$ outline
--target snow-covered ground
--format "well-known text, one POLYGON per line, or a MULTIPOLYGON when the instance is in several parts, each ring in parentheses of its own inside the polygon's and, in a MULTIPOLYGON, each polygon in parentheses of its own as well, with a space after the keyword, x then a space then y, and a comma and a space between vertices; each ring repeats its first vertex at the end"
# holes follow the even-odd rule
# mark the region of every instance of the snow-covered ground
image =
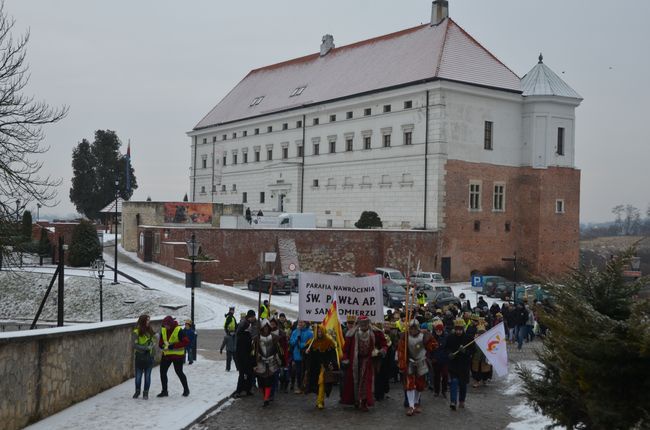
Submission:
POLYGON ((32 430, 85 430, 91 427, 99 429, 107 428, 124 429, 177 429, 184 428, 208 410, 230 395, 236 386, 237 372, 225 372, 223 363, 206 359, 199 354, 198 360, 192 366, 184 366, 184 371, 187 376, 191 393, 189 397, 181 397, 182 388, 172 368, 168 371, 170 396, 165 398, 156 398, 161 389, 158 366, 153 369, 149 400, 131 399, 135 388, 134 378, 42 420, 26 428, 32 430))
MULTIPOLYGON (((536 412, 533 408, 522 401, 522 402, 510 408, 510 415, 518 421, 509 424, 507 429, 514 430, 543 430, 552 424, 552 420, 545 416, 536 412)), ((515 364, 511 362, 509 368, 509 372, 506 378, 507 389, 503 393, 510 396, 515 396, 521 394, 523 383, 515 371, 515 364)), ((530 368, 536 373, 539 368, 539 362, 535 361, 522 361, 517 364, 530 368)))

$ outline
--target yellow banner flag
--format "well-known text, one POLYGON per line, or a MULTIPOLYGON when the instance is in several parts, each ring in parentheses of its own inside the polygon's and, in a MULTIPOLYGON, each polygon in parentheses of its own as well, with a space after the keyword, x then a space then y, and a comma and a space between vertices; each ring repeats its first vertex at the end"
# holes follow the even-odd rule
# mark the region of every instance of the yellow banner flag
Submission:
POLYGON ((322 325, 327 331, 334 340, 335 340, 337 353, 337 357, 339 360, 343 353, 344 338, 338 316, 337 299, 335 295, 332 303, 325 316, 323 320, 322 325))

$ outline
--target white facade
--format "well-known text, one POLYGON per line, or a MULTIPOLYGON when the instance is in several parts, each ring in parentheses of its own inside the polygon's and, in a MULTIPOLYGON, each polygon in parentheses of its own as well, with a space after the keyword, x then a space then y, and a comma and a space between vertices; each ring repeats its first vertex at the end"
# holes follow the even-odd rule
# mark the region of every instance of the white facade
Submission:
MULTIPOLYGON (((319 95, 325 100, 298 108, 288 105, 276 113, 260 113, 238 120, 213 121, 216 125, 206 125, 205 119, 190 133, 192 157, 190 184, 192 201, 243 204, 254 212, 311 212, 316 214, 318 227, 352 228, 363 210, 377 211, 386 228, 440 229, 445 203, 445 164, 448 159, 507 166, 532 166, 536 168, 551 166, 574 167, 574 110, 581 99, 532 94, 526 95, 512 87, 510 72, 496 73, 506 67, 497 63, 494 82, 508 82, 509 88, 495 88, 483 83, 460 82, 434 77, 421 81, 347 96, 328 102, 326 95, 319 95), (562 155, 557 155, 557 128, 564 128, 562 155), (486 120, 492 127, 491 148, 485 149, 486 120)), ((353 56, 349 49, 332 48, 330 52, 313 62, 324 62, 330 56, 353 56)), ((223 103, 234 103, 224 99, 206 118, 221 112, 224 117, 234 114, 223 103)), ((263 89, 245 89, 247 76, 236 88, 249 94, 263 93, 263 89)), ((447 37, 446 33, 435 42, 446 49, 447 37)), ((424 27, 416 30, 412 34, 437 31, 424 27)), ((285 76, 274 65, 273 70, 264 73, 285 76)), ((256 88, 262 78, 254 76, 256 88)), ((256 97, 250 104, 255 109, 256 97)), ((463 37, 459 31, 453 37, 463 37)))

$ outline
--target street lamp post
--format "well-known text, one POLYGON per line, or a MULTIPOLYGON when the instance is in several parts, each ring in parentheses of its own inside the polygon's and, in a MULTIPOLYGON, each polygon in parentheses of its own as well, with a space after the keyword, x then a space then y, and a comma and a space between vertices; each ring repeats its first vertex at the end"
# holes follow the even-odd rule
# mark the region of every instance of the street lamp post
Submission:
POLYGON ((16 222, 19 222, 20 220, 19 213, 19 209, 21 201, 22 200, 18 199, 16 201, 16 222))
POLYGON ((191 263, 191 277, 190 281, 191 295, 191 316, 192 324, 195 324, 195 298, 194 290, 196 286, 196 281, 197 275, 195 270, 196 262, 196 258, 198 255, 200 247, 200 243, 196 241, 195 234, 193 233, 190 240, 187 243, 188 256, 190 257, 191 263))
POLYGON ((119 181, 117 178, 115 181, 115 188, 116 192, 115 197, 115 238, 114 245, 115 243, 114 262, 114 279, 113 284, 118 284, 118 241, 117 237, 118 231, 118 209, 119 187, 119 181))
POLYGON ((93 267, 96 272, 99 279, 100 287, 100 322, 103 322, 103 281, 105 266, 105 262, 102 257, 98 259, 93 262, 93 267))

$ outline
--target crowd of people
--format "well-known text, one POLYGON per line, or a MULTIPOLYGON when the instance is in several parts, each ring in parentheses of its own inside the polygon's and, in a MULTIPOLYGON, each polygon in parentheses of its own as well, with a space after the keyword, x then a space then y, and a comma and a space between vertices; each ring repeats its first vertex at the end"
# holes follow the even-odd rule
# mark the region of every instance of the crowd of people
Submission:
POLYGON ((465 407, 468 384, 477 389, 492 380, 492 366, 479 348, 475 348, 473 340, 497 324, 504 322, 506 336, 520 348, 524 340, 531 340, 536 330, 534 311, 523 303, 516 306, 507 304, 490 306, 481 297, 472 309, 467 301, 460 309, 455 306, 431 309, 419 303, 412 311, 410 321, 406 321, 406 313, 401 309, 389 310, 383 323, 372 323, 365 317, 356 318, 349 316, 342 326, 345 339, 339 356, 334 334, 319 324, 312 325, 304 321, 289 321, 283 313, 272 312, 266 304, 259 309, 264 318, 257 318, 254 310, 241 314, 239 322, 234 323, 234 308, 226 316, 226 338, 223 345, 234 345, 234 359, 239 375, 234 397, 251 396, 256 386, 262 395, 264 407, 270 405, 278 392, 301 394, 316 393, 316 408, 322 409, 334 386, 338 384, 339 402, 366 411, 378 401, 384 400, 391 388, 391 383, 401 382, 406 414, 410 416, 422 412, 421 394, 426 390, 432 391, 434 396, 448 398, 451 410, 465 407))
MULTIPOLYGON (((422 412, 422 393, 429 389, 437 397, 448 398, 451 411, 465 407, 469 383, 476 389, 492 380, 492 367, 481 350, 472 341, 487 330, 503 321, 507 339, 520 350, 524 341, 531 341, 536 334, 543 336, 546 330, 536 322, 535 307, 529 307, 524 303, 489 306, 481 296, 473 309, 467 300, 460 309, 453 305, 434 309, 418 303, 410 310, 409 321, 404 309, 387 310, 383 323, 373 323, 366 317, 348 316, 342 325, 344 345, 337 345, 336 336, 320 324, 288 320, 284 313, 272 312, 266 301, 259 309, 260 319, 253 309, 241 314, 237 322, 233 305, 225 316, 224 338, 219 351, 226 352, 226 371, 231 371, 233 361, 239 374, 234 397, 251 396, 256 388, 261 394, 264 407, 269 406, 278 392, 300 394, 316 393, 316 408, 323 409, 334 388, 338 384, 339 402, 367 412, 377 401, 384 401, 393 384, 401 382, 406 414, 411 416, 422 412)), ((172 365, 183 387, 183 396, 189 396, 190 390, 183 369, 183 362, 196 360, 196 334, 191 321, 187 320, 184 329, 171 317, 163 320, 157 343, 162 352, 160 371, 162 390, 157 397, 168 396, 168 370, 172 365)), ((134 331, 136 382, 135 399, 142 393, 147 400, 154 360, 153 353, 156 336, 150 326, 148 315, 142 315, 134 331), (141 392, 143 375, 145 388, 141 392)))

